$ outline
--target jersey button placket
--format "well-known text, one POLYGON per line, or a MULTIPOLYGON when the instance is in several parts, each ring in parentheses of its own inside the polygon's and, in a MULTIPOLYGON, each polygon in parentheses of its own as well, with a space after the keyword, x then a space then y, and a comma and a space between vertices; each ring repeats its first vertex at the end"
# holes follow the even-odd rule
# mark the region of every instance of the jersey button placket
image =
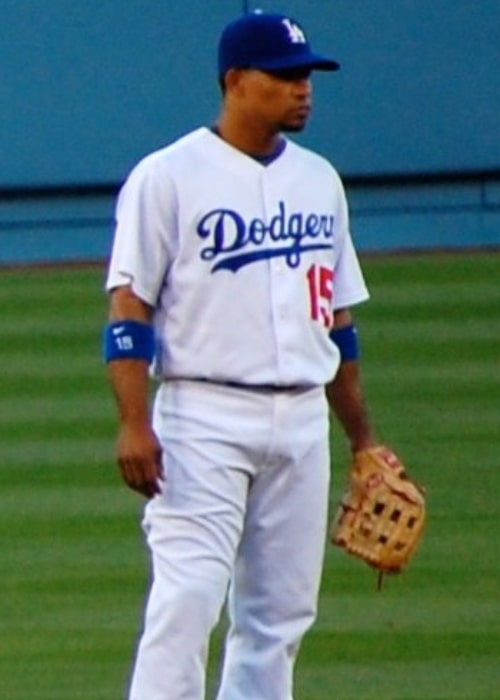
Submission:
MULTIPOLYGON (((268 261, 270 298, 270 303, 277 353, 277 370, 276 383, 286 382, 286 373, 285 369, 286 363, 285 352, 286 339, 289 334, 287 327, 290 317, 289 303, 287 297, 287 287, 286 282, 287 264, 285 256, 280 253, 270 257, 268 261)), ((263 197, 267 224, 270 230, 268 247, 275 253, 287 246, 286 232, 286 221, 282 224, 275 218, 280 216, 280 204, 283 194, 275 192, 265 172, 262 179, 263 197), (276 237, 282 231, 284 235, 281 239, 276 237), (275 238, 271 237, 271 227, 273 228, 275 238)))

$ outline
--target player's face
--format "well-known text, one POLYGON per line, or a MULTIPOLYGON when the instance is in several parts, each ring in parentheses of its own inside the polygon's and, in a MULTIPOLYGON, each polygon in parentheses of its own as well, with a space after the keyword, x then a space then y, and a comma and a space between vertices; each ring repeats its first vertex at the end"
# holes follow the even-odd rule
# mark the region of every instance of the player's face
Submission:
POLYGON ((312 104, 312 86, 310 76, 310 69, 299 68, 284 71, 266 72, 255 70, 245 71, 246 97, 246 107, 255 119, 267 124, 272 131, 299 132, 304 128, 310 113, 312 104))

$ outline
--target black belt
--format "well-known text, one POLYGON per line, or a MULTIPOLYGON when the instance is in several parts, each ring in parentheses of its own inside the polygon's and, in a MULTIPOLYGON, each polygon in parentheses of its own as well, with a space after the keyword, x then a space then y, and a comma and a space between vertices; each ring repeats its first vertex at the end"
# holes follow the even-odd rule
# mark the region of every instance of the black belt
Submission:
POLYGON ((286 392, 303 391, 314 388, 313 386, 299 385, 285 385, 263 384, 250 384, 231 381, 222 381, 203 378, 193 378, 194 381, 201 381, 203 382, 221 386, 226 386, 242 390, 253 391, 260 391, 266 393, 281 392, 285 393, 286 392))
POLYGON ((251 390, 267 392, 290 392, 304 390, 308 387, 301 385, 284 385, 262 384, 255 385, 253 384, 247 384, 229 381, 221 384, 244 390, 251 390))

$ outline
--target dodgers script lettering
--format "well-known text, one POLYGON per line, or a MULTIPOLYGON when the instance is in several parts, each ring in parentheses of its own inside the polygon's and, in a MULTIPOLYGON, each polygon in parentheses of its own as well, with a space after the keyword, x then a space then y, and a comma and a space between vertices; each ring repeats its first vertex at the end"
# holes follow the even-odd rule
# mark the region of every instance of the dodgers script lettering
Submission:
POLYGON ((290 268, 299 267, 303 253, 311 251, 331 248, 334 231, 334 215, 327 214, 295 212, 288 214, 284 202, 279 202, 278 213, 267 222, 257 218, 246 221, 238 212, 230 209, 219 209, 213 210, 204 215, 197 226, 197 234, 208 241, 208 245, 201 249, 201 257, 204 261, 213 262, 212 272, 224 269, 236 272, 244 266, 273 257, 283 257, 290 268))

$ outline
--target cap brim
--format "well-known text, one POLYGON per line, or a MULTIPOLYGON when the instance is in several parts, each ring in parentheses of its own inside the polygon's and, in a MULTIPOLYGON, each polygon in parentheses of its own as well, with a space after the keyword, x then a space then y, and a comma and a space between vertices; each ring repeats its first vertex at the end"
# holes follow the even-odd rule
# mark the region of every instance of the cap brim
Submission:
POLYGON ((299 68, 304 68, 308 67, 313 70, 328 71, 336 71, 340 69, 340 64, 332 59, 327 58, 317 54, 310 53, 304 56, 292 56, 266 60, 257 62, 259 63, 250 67, 263 70, 275 70, 299 68))

